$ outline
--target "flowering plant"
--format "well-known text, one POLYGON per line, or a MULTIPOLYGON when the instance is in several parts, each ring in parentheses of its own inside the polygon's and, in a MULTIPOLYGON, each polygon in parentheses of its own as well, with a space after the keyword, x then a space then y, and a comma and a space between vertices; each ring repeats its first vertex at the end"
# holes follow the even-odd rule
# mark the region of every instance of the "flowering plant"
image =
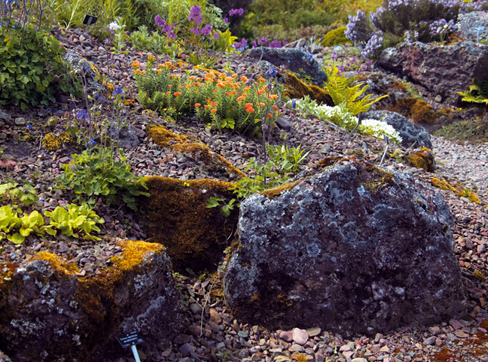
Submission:
POLYGON ((175 117, 195 113, 213 128, 221 130, 228 128, 237 131, 250 134, 257 134, 261 131, 262 121, 269 122, 276 117, 279 109, 273 104, 279 95, 267 93, 268 82, 263 78, 259 78, 257 83, 253 84, 244 76, 237 80, 237 74, 230 77, 224 73, 208 72, 203 78, 196 76, 190 76, 189 72, 182 76, 173 75, 171 71, 175 66, 170 62, 156 65, 155 59, 149 58, 147 64, 146 70, 140 71, 138 61, 132 62, 137 85, 139 89, 138 99, 144 108, 154 110, 175 117))

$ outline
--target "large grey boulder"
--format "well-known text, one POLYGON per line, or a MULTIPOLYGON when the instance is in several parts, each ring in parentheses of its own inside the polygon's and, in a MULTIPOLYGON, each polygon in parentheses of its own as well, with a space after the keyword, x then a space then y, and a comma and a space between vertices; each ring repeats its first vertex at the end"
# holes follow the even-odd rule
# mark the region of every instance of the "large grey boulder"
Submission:
POLYGON ((89 91, 94 92, 105 89, 102 85, 95 80, 99 75, 99 73, 95 66, 85 59, 71 50, 67 50, 65 54, 64 58, 74 69, 79 71, 78 77, 84 77, 87 83, 88 89, 89 91))
POLYGON ((313 82, 315 85, 322 86, 327 80, 327 75, 322 69, 317 61, 302 50, 297 48, 274 48, 264 47, 262 48, 252 48, 247 53, 250 57, 266 61, 277 67, 284 65, 286 68, 296 73, 305 73, 313 77, 313 82))
POLYGON ((421 147, 426 147, 432 150, 432 144, 430 135, 423 127, 416 125, 411 122, 404 116, 392 111, 381 110, 379 111, 370 111, 362 113, 363 119, 369 119, 380 120, 392 126, 399 134, 402 139, 402 146, 407 148, 412 147, 418 148, 421 147))
POLYGON ((252 195, 241 204, 238 227, 239 243, 231 256, 224 278, 224 293, 230 313, 240 322, 281 329, 318 327, 347 336, 357 333, 384 332, 407 326, 428 325, 464 316, 465 298, 460 269, 453 250, 453 237, 449 227, 453 218, 441 194, 403 173, 384 171, 367 162, 351 158, 341 160, 317 174, 290 184, 290 190, 278 194, 277 190, 252 195))
POLYGON ((468 90, 473 78, 482 79, 488 78, 488 46, 471 42, 461 42, 451 46, 446 46, 438 44, 424 44, 420 42, 404 43, 395 48, 387 48, 381 54, 377 66, 381 69, 395 73, 401 77, 407 76, 411 81, 424 87, 435 96, 440 95, 443 100, 453 105, 460 105, 461 96, 455 92, 463 92, 468 90))

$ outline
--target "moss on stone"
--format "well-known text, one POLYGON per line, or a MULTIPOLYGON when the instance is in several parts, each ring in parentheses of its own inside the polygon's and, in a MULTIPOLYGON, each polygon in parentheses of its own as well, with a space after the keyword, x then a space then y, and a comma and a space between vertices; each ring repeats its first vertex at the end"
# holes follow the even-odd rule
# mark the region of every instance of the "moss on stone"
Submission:
POLYGON ((280 196, 285 190, 289 190, 288 191, 292 189, 302 181, 302 179, 288 182, 274 188, 263 191, 260 193, 266 196, 271 200, 272 200, 276 197, 280 196))
POLYGON ((467 197, 470 201, 478 204, 480 201, 478 197, 469 189, 463 186, 459 181, 454 184, 450 184, 447 180, 443 179, 439 179, 432 176, 431 181, 432 185, 442 190, 448 190, 454 193, 460 197, 467 197))
POLYGON ((295 98, 299 99, 307 95, 312 99, 316 100, 319 104, 323 104, 331 106, 334 106, 332 99, 328 93, 324 90, 317 86, 313 85, 308 85, 303 82, 294 75, 285 71, 285 75, 283 78, 283 83, 286 90, 283 95, 289 98, 295 98))
POLYGON ((221 213, 219 207, 213 208, 207 208, 209 197, 216 197, 230 200, 235 194, 227 189, 234 184, 206 179, 195 181, 185 181, 162 177, 148 177, 145 181, 151 196, 145 209, 146 217, 146 232, 151 242, 159 243, 165 246, 167 254, 171 257, 173 268, 184 273, 187 267, 195 271, 207 269, 214 270, 222 258, 224 249, 231 244, 229 240, 236 227, 238 214, 238 209, 234 208, 229 217, 224 217, 221 213))
POLYGON ((406 159, 409 164, 419 169, 423 169, 428 172, 434 172, 435 167, 433 154, 431 150, 421 146, 420 151, 412 153, 406 156, 406 159))
POLYGON ((204 163, 210 170, 227 172, 231 178, 235 175, 239 178, 247 176, 223 157, 211 151, 209 147, 185 136, 176 134, 168 130, 164 127, 155 125, 150 125, 147 130, 147 134, 161 147, 166 147, 177 152, 181 152, 191 156, 193 158, 204 163))
POLYGON ((48 262, 53 269, 58 275, 67 274, 73 274, 78 273, 79 269, 77 265, 73 263, 66 262, 66 260, 56 255, 46 251, 42 251, 38 253, 34 257, 29 260, 31 261, 40 260, 44 260, 48 262))
POLYGON ((345 32, 347 29, 347 27, 339 27, 339 28, 329 31, 324 37, 321 43, 322 46, 327 47, 332 47, 332 46, 348 44, 352 45, 352 42, 345 36, 345 32))

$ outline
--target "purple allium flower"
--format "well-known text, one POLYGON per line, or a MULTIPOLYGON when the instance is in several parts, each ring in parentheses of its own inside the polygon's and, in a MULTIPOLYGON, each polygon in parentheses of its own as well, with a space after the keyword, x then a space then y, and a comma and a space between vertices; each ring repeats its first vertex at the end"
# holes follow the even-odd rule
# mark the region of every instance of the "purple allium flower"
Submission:
POLYGON ((197 5, 195 5, 191 7, 190 12, 190 16, 188 17, 188 21, 194 21, 198 24, 201 24, 202 20, 201 9, 201 7, 197 5))

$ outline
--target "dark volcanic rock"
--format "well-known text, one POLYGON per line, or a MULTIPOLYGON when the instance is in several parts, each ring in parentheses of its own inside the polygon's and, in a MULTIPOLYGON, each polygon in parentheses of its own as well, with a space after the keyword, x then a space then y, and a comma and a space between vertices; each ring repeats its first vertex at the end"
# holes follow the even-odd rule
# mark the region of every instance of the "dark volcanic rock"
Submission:
POLYGON ((315 85, 322 86, 327 80, 327 76, 316 60, 307 61, 303 59, 308 55, 304 51, 294 48, 272 48, 264 47, 262 48, 253 48, 249 50, 249 56, 255 58, 267 61, 277 67, 283 65, 287 68, 296 73, 305 73, 313 77, 315 85))
POLYGON ((388 48, 383 51, 377 64, 379 68, 396 73, 401 77, 406 76, 413 82, 419 84, 424 87, 435 96, 439 95, 450 104, 459 105, 461 97, 455 92, 463 92, 468 90, 473 78, 482 79, 488 78, 488 46, 471 42, 461 42, 451 46, 445 46, 437 44, 425 44, 418 42, 404 43, 395 48, 388 48))
POLYGON ((159 245, 141 242, 122 242, 124 252, 113 260, 115 266, 103 271, 99 276, 78 279, 72 267, 62 259, 46 252, 40 253, 31 261, 19 266, 12 265, 9 277, 3 279, 0 285, 0 347, 15 361, 101 361, 105 357, 115 358, 125 353, 118 343, 116 337, 136 330, 148 344, 155 345, 165 340, 171 340, 185 327, 182 300, 171 273, 168 257, 159 245))
POLYGON ((231 257, 224 279, 224 292, 230 312, 241 322, 282 329, 318 327, 348 336, 354 333, 371 333, 392 330, 403 326, 426 325, 462 316, 465 310, 465 299, 460 269, 453 251, 453 237, 449 227, 453 218, 441 194, 424 186, 406 174, 385 172, 366 162, 352 158, 342 160, 318 174, 292 184, 296 186, 280 194, 276 191, 252 195, 241 204, 238 228, 239 242, 231 257))
POLYGON ((370 111, 362 113, 363 119, 369 119, 380 120, 389 124, 397 131, 402 139, 402 146, 407 148, 412 146, 416 148, 425 147, 432 149, 432 142, 429 133, 423 128, 412 123, 405 117, 395 112, 383 110, 378 111, 370 111))

